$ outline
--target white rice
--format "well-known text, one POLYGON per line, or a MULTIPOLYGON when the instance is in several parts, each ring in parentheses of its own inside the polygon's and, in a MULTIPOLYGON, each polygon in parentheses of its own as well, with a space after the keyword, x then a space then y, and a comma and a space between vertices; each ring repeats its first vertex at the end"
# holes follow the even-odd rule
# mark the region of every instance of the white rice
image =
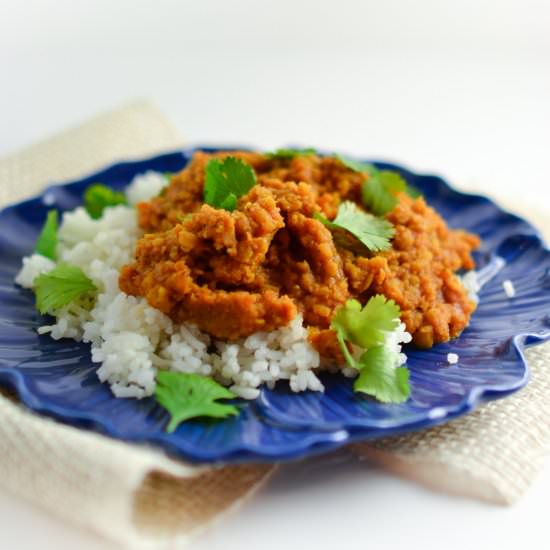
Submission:
POLYGON ((126 190, 126 196, 129 204, 134 205, 158 195, 168 183, 166 175, 157 172, 149 171, 147 172, 136 176, 130 185, 126 190))
MULTIPOLYGON (((461 281, 468 293, 469 298, 477 304, 479 301, 479 292, 486 284, 499 274, 499 272, 506 266, 506 262, 501 256, 494 256, 488 264, 478 270, 472 270, 465 273, 459 277, 461 281)), ((504 291, 508 294, 510 292, 514 295, 509 297, 515 296, 515 290, 510 280, 503 282, 504 291)))
POLYGON ((455 353, 448 353, 447 356, 447 360, 448 364, 454 364, 458 363, 459 359, 459 355, 455 353))
POLYGON ((34 279, 41 274, 49 271, 55 267, 55 262, 45 257, 38 254, 34 254, 29 257, 23 258, 23 265, 15 280, 16 283, 26 288, 31 288, 33 284, 34 279))
POLYGON ((402 344, 406 344, 412 342, 412 335, 407 331, 404 323, 400 322, 396 330, 385 333, 385 339, 384 346, 392 353, 393 359, 393 366, 396 368, 406 363, 408 357, 403 353, 401 352, 402 344))
POLYGON ((503 281, 502 285, 505 293, 508 298, 514 298, 516 294, 515 288, 511 280, 507 279, 507 280, 503 281))
POLYGON ((467 292, 470 299, 477 304, 479 302, 479 298, 478 294, 482 287, 481 283, 478 277, 478 273, 474 270, 470 270, 460 277, 461 281, 467 292))
MULTIPOLYGON (((100 380, 109 384, 115 396, 141 398, 154 394, 157 368, 212 376, 242 398, 255 400, 263 383, 272 388, 278 380, 288 380, 291 390, 297 392, 308 390, 323 392, 324 388, 315 371, 320 365, 320 355, 308 342, 308 331, 303 325, 301 316, 297 316, 289 325, 270 332, 260 332, 234 342, 217 341, 191 324, 174 325, 168 317, 150 306, 144 298, 129 296, 119 290, 118 281, 120 267, 132 260, 136 242, 141 235, 134 208, 121 205, 106 209, 101 219, 93 220, 82 207, 64 214, 58 234, 59 242, 57 254, 59 260, 80 267, 99 289, 94 304, 85 301, 67 306, 57 313, 55 324, 39 327, 39 334, 49 334, 53 339, 70 338, 91 344, 92 361, 101 364, 96 372, 100 380)), ((129 204, 134 204, 157 195, 166 184, 166 178, 161 174, 150 172, 136 177, 126 192, 129 204)), ((53 268, 54 263, 38 255, 33 255, 23 260, 23 266, 16 280, 24 287, 31 288, 36 276, 53 268)), ((406 356, 401 351, 401 343, 409 342, 412 338, 401 323, 399 329, 387 335, 386 344, 395 354, 394 367, 406 363, 406 356)), ((343 369, 346 376, 356 376, 355 369, 343 369)))

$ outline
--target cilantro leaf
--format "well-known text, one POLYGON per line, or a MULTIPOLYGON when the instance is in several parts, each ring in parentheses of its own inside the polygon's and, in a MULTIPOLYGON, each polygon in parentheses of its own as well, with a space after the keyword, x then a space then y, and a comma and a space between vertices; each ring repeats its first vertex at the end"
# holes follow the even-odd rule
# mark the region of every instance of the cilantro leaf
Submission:
POLYGON ((93 219, 100 219, 105 208, 128 203, 123 193, 117 192, 106 186, 98 183, 90 186, 85 190, 84 197, 84 202, 86 210, 93 219))
POLYGON ((365 206, 376 215, 383 216, 394 208, 397 204, 398 200, 396 194, 399 192, 406 192, 407 188, 406 182, 397 172, 387 171, 377 171, 372 173, 369 179, 363 183, 362 190, 362 200, 365 206))
POLYGON ((399 325, 400 307, 392 300, 387 300, 384 296, 379 294, 370 298, 366 305, 362 306, 357 300, 351 299, 337 310, 331 322, 331 328, 336 331, 337 337, 341 344, 345 340, 364 348, 369 348, 381 345, 385 342, 385 332, 393 331, 399 325))
POLYGON ((84 294, 96 290, 96 286, 84 273, 80 268, 64 263, 60 263, 55 268, 48 272, 40 275, 35 279, 34 283, 36 298, 36 305, 41 314, 52 313, 82 296, 84 294))
POLYGON ((354 383, 354 391, 361 392, 372 396, 384 403, 401 403, 406 401, 410 394, 409 373, 407 367, 393 367, 394 359, 391 352, 385 346, 378 346, 370 349, 363 353, 359 361, 358 366, 360 370, 359 376, 354 383))
POLYGON ((346 167, 350 169, 355 172, 361 173, 366 172, 370 174, 377 169, 372 164, 359 161, 337 154, 333 155, 346 167))
POLYGON ((407 186, 405 190, 405 192, 410 198, 415 199, 416 199, 423 196, 420 190, 414 186, 409 184, 407 184, 407 186))
POLYGON ((171 415, 171 420, 167 427, 167 432, 173 432, 179 424, 191 418, 201 417, 224 418, 231 415, 238 415, 237 406, 216 402, 221 399, 231 399, 235 397, 233 393, 210 378, 191 373, 186 373, 166 371, 159 371, 157 375, 157 385, 155 391, 155 396, 160 405, 166 409, 171 415))
POLYGON ((415 187, 408 185, 399 173, 391 170, 378 170, 374 165, 358 161, 337 154, 333 155, 345 166, 355 172, 362 173, 368 173, 369 177, 364 183, 362 189, 362 197, 364 205, 377 216, 383 216, 394 208, 398 201, 396 194, 399 192, 405 192, 414 200, 422 195, 415 187))
POLYGON ((358 249, 356 239, 369 250, 374 252, 386 250, 391 247, 390 240, 395 235, 395 229, 391 223, 376 217, 359 209, 356 204, 350 201, 345 201, 339 206, 336 218, 331 222, 322 215, 318 213, 314 213, 314 218, 321 222, 333 232, 335 236, 335 241, 341 246, 355 250, 358 249), (350 233, 355 239, 349 237, 350 233))
POLYGON ((301 148, 296 149, 290 148, 280 148, 272 152, 265 153, 265 156, 270 159, 287 160, 291 160, 297 157, 304 156, 308 156, 317 154, 317 151, 313 148, 301 148))
POLYGON ((58 224, 58 214, 56 210, 50 210, 47 215, 47 217, 36 243, 35 250, 36 253, 50 259, 55 261, 56 257, 57 236, 58 224))
POLYGON ((206 171, 204 191, 204 201, 211 206, 231 211, 235 209, 238 198, 247 193, 256 183, 256 176, 252 167, 243 161, 232 156, 228 156, 222 160, 216 159, 211 159, 206 166, 206 171))
POLYGON ((398 349, 392 348, 393 344, 387 344, 386 339, 388 334, 400 327, 400 309, 392 300, 388 300, 382 295, 375 295, 363 306, 356 300, 348 300, 336 313, 331 322, 331 328, 335 330, 338 342, 347 364, 351 367, 359 370, 359 375, 354 384, 354 390, 373 396, 384 403, 400 403, 406 401, 410 393, 409 372, 406 367, 398 366, 401 361, 398 349), (349 344, 364 349, 360 357, 357 361, 350 351, 349 344))

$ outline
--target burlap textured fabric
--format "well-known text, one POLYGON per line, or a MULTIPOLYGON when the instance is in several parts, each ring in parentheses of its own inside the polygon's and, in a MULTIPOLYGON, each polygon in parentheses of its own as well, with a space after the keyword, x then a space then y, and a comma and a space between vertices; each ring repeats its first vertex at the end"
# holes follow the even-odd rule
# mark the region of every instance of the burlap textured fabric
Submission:
MULTIPOLYGON (((156 450, 124 444, 91 432, 82 431, 27 412, 14 397, 5 393, 0 395, 0 486, 73 523, 93 530, 129 548, 152 549, 181 547, 196 533, 259 489, 274 471, 274 466, 197 467, 170 459, 156 450)), ((56 137, 0 160, 0 206, 33 194, 46 185, 81 176, 112 162, 176 149, 182 146, 181 136, 153 106, 145 102, 136 102, 83 124, 56 137)))
MULTIPOLYGON (((81 431, 29 413, 12 398, 0 395, 0 486, 78 525, 92 529, 128 547, 157 549, 184 545, 192 535, 254 493, 275 470, 270 466, 239 466, 214 469, 196 467, 168 458, 156 450, 124 444, 90 432, 81 431)), ((356 455, 376 461, 402 475, 437 488, 498 503, 509 503, 519 497, 530 484, 550 446, 550 374, 546 367, 550 362, 550 349, 546 346, 528 350, 527 355, 534 377, 527 388, 510 398, 488 404, 473 414, 438 428, 370 444, 354 445, 356 455)), ((62 135, 0 160, 0 205, 31 195, 47 184, 81 176, 114 161, 178 148, 183 144, 179 134, 154 107, 145 102, 139 102, 99 117, 62 135)))
POLYGON ((29 413, 11 399, 0 396, 0 486, 77 525, 92 529, 126 547, 138 549, 156 549, 183 546, 191 536, 250 495, 266 481, 273 470, 272 466, 236 466, 217 469, 193 466, 170 459, 155 450, 129 445, 89 432, 81 431, 29 413))
POLYGON ((548 369, 550 362, 550 351, 548 344, 527 350, 526 356, 533 378, 527 386, 516 394, 501 401, 490 402, 473 413, 438 427, 397 437, 380 440, 370 444, 358 444, 353 446, 353 451, 361 458, 368 459, 397 474, 437 490, 478 499, 497 504, 511 504, 526 492, 550 451, 550 376, 548 369))
POLYGON ((115 161, 142 157, 175 149, 182 145, 183 141, 180 134, 152 104, 142 101, 136 101, 118 110, 99 115, 82 126, 67 130, 56 136, 0 159, 0 205, 15 201, 33 194, 45 185, 82 176, 115 161))
MULTIPOLYGON (((490 402, 468 415, 438 427, 366 444, 353 445, 353 452, 360 458, 369 460, 397 474, 437 490, 478 499, 497 504, 505 505, 512 504, 526 492, 541 468, 545 459, 550 453, 550 342, 526 350, 525 355, 532 377, 527 386, 515 394, 502 400, 490 402)), ((550 217, 544 212, 525 205, 499 200, 500 204, 528 218, 545 237, 546 241, 550 241, 550 217)))

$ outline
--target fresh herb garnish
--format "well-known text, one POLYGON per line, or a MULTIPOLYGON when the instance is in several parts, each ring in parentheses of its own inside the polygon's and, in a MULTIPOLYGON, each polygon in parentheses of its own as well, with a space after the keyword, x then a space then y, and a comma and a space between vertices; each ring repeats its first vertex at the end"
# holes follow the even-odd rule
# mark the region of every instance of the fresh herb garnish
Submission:
POLYGON ((80 268, 64 263, 60 263, 55 268, 48 272, 40 275, 34 280, 34 286, 36 297, 36 305, 41 314, 52 313, 79 298, 84 294, 96 290, 96 286, 84 273, 80 268))
POLYGON ((252 167, 243 161, 233 156, 228 156, 222 160, 216 159, 211 159, 206 166, 206 171, 204 191, 204 201, 211 206, 231 211, 235 209, 238 199, 249 191, 256 183, 256 176, 252 167))
POLYGON ((407 186, 405 190, 405 192, 410 198, 415 199, 416 199, 423 196, 420 190, 414 186, 410 184, 407 184, 407 186))
POLYGON ((56 259, 57 236, 58 224, 58 214, 56 210, 50 210, 47 215, 47 218, 36 243, 35 250, 36 253, 52 260, 56 259))
POLYGON ((354 390, 375 397, 380 401, 384 403, 401 403, 406 401, 410 395, 409 370, 405 366, 394 367, 394 353, 383 346, 379 346, 368 350, 360 357, 359 366, 360 372, 358 377, 354 383, 354 390))
POLYGON ((365 247, 369 250, 374 252, 386 250, 391 247, 390 240, 395 235, 395 230, 392 224, 385 220, 378 218, 359 209, 356 204, 350 201, 345 201, 339 206, 336 218, 332 221, 330 221, 322 215, 318 213, 314 213, 314 218, 321 222, 331 230, 334 234, 335 242, 341 246, 355 250, 357 249, 357 240, 365 247), (350 234, 355 237, 350 239, 350 234))
POLYGON ((100 183, 91 185, 87 188, 84 194, 84 201, 86 210, 93 219, 100 219, 105 208, 119 205, 127 205, 127 199, 123 193, 117 192, 106 186, 100 183))
POLYGON ((211 378, 204 377, 193 373, 186 373, 167 371, 159 371, 157 375, 157 383, 155 391, 155 396, 160 405, 166 409, 171 415, 171 420, 167 427, 167 432, 173 432, 179 424, 189 419, 199 417, 224 418, 231 415, 238 415, 239 411, 235 405, 219 403, 218 400, 235 398, 234 394, 211 378))
POLYGON ((388 300, 382 295, 375 295, 363 306, 356 300, 350 299, 337 311, 331 322, 331 328, 335 331, 340 348, 348 365, 360 372, 354 384, 354 390, 370 395, 385 403, 400 403, 406 401, 410 393, 408 368, 399 365, 399 354, 385 345, 388 334, 400 327, 400 309, 392 300, 388 300), (355 359, 347 345, 352 344, 362 349, 359 359, 355 359))
POLYGON ((345 166, 356 173, 368 173, 368 181, 364 182, 362 188, 362 196, 363 204, 372 212, 378 216, 382 216, 391 211, 397 204, 398 200, 396 194, 400 192, 405 192, 412 198, 416 199, 422 194, 415 188, 407 183, 401 175, 397 172, 389 170, 378 170, 374 165, 362 162, 335 154, 334 156, 345 166))
POLYGON ((397 205, 398 201, 396 194, 400 192, 406 192, 407 188, 406 182, 398 173, 390 171, 374 171, 367 181, 363 183, 362 190, 362 201, 365 206, 376 215, 382 216, 391 211, 397 205))
POLYGON ((345 166, 355 172, 362 173, 366 172, 370 175, 376 168, 372 164, 359 161, 337 154, 333 155, 345 166))
POLYGON ((382 295, 376 295, 369 299, 366 305, 362 306, 357 300, 351 299, 338 309, 332 320, 332 327, 335 331, 340 343, 346 340, 363 348, 370 348, 383 344, 385 340, 385 334, 394 330, 399 324, 400 309, 393 300, 388 300, 382 295))
POLYGON ((309 156, 317 154, 317 151, 313 148, 302 148, 298 149, 288 148, 279 148, 274 151, 265 153, 265 156, 270 159, 285 160, 291 160, 298 157, 303 156, 309 156))

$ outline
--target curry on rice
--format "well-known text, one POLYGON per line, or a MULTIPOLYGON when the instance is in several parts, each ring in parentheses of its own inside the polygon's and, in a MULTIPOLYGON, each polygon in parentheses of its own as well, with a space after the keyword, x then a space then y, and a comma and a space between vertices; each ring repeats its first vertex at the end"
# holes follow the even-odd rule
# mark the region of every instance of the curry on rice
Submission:
POLYGON ((137 243, 134 262, 122 268, 119 281, 121 290, 131 295, 145 297, 149 303, 176 322, 190 322, 216 338, 232 340, 285 326, 301 312, 312 343, 323 357, 341 357, 335 335, 329 326, 336 310, 353 297, 364 305, 370 297, 381 294, 395 301, 401 311, 401 319, 418 347, 428 347, 458 336, 467 325, 475 306, 455 272, 474 268, 471 252, 479 245, 478 237, 461 230, 449 229, 440 215, 427 205, 422 197, 413 198, 403 191, 396 194, 396 204, 384 217, 395 229, 390 249, 376 252, 343 247, 317 215, 334 220, 343 201, 351 201, 364 210, 360 189, 369 185, 369 173, 353 171, 337 157, 311 154, 282 158, 251 152, 215 153, 197 152, 184 170, 174 175, 161 195, 138 205, 139 225, 147 232, 137 243), (239 198, 233 211, 217 208, 204 203, 205 170, 211 158, 223 159, 229 156, 239 158, 254 169, 257 184, 239 198))

